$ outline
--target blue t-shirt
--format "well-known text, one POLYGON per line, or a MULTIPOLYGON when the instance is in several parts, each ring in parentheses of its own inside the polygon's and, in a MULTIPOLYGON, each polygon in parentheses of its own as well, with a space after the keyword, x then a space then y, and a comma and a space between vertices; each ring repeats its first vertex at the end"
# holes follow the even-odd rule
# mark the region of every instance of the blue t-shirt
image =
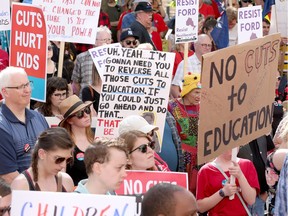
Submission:
POLYGON ((37 137, 45 130, 49 127, 43 115, 32 110, 25 109, 25 114, 26 122, 24 123, 18 120, 8 107, 4 104, 2 104, 0 111, 0 175, 2 175, 17 171, 21 173, 29 167, 31 162, 31 153, 34 148, 37 137))

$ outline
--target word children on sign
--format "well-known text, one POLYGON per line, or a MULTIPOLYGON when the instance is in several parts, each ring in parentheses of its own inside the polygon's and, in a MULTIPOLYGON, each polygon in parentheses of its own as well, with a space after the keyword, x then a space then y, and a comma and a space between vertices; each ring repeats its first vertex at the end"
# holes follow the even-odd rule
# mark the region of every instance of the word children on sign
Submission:
POLYGON ((105 69, 102 82, 102 91, 100 98, 96 136, 118 137, 118 125, 121 120, 127 116, 132 115, 140 115, 145 112, 149 112, 153 114, 156 120, 155 124, 159 127, 160 136, 162 136, 164 127, 171 81, 171 77, 175 55, 174 53, 168 53, 153 51, 136 49, 116 48, 108 48, 105 69))
POLYGON ((33 5, 41 5, 43 9, 46 18, 47 24, 47 32, 49 40, 62 41, 80 43, 95 44, 96 36, 96 32, 100 9, 101 4, 101 0, 33 0, 33 5))
POLYGON ((275 87, 275 71, 277 71, 280 40, 280 33, 262 38, 207 54, 203 55, 202 86, 201 103, 198 139, 198 163, 200 164, 211 160, 225 151, 247 143, 271 131, 271 126, 273 114, 273 106, 275 87))
POLYGON ((18 190, 12 192, 12 196, 11 215, 24 216, 34 216, 38 215, 49 216, 55 215, 68 216, 111 216, 117 216, 134 215, 135 209, 135 197, 120 196, 102 195, 71 193, 48 192, 34 191, 16 191, 18 190))
POLYGON ((13 66, 24 68, 28 75, 29 80, 33 82, 32 99, 40 101, 46 101, 46 61, 47 47, 46 26, 44 17, 42 9, 38 7, 28 4, 20 4, 12 3, 12 18, 11 41, 10 61, 10 65, 13 66))

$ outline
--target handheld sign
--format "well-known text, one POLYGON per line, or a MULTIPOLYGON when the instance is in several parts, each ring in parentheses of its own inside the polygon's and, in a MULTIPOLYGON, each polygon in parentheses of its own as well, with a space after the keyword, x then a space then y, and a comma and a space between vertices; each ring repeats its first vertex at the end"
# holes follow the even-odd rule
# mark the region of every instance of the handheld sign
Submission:
POLYGON ((275 72, 277 69, 280 40, 280 34, 274 34, 245 43, 203 55, 202 82, 201 107, 200 111, 198 137, 198 165, 206 162, 216 157, 225 151, 246 143, 266 133, 270 132, 273 114, 273 106, 275 86, 275 72))
MULTIPOLYGON (((146 50, 119 48, 109 48, 107 50, 107 55, 105 69, 103 76, 98 115, 96 137, 118 137, 118 123, 124 118, 130 115, 142 115, 149 116, 152 120, 152 124, 159 126, 159 140, 164 132, 164 127, 171 82, 171 78, 175 53, 169 53, 146 50)), ((158 142, 161 146, 161 141, 158 142)))
POLYGON ((176 5, 175 16, 175 43, 182 43, 187 42, 185 43, 196 41, 198 37, 198 16, 199 1, 195 0, 191 0, 189 1, 175 1, 176 5))
POLYGON ((287 25, 288 15, 288 2, 286 1, 279 0, 275 0, 275 6, 276 12, 275 10, 276 18, 273 13, 273 15, 274 19, 275 17, 277 21, 277 31, 280 32, 282 37, 288 37, 288 29, 287 25))
POLYGON ((141 213, 141 208, 143 196, 150 188, 159 183, 170 183, 176 185, 182 186, 188 190, 188 177, 187 173, 175 172, 171 172, 149 171, 135 171, 129 170, 131 171, 127 171, 127 176, 124 180, 124 182, 121 187, 115 192, 120 195, 133 196, 136 198, 135 202, 135 206, 136 210, 134 215, 139 216, 141 213))
POLYGON ((238 44, 258 38, 262 37, 263 36, 262 25, 262 10, 260 4, 259 6, 247 7, 239 8, 238 11, 238 44))
POLYGON ((32 215, 57 215, 66 216, 101 215, 134 215, 135 209, 135 197, 103 195, 82 194, 76 193, 49 192, 31 191, 21 191, 13 190, 12 194, 11 215, 31 216, 32 215))
POLYGON ((20 4, 12 3, 12 25, 11 32, 10 65, 13 66, 24 68, 27 73, 29 80, 33 82, 32 93, 31 98, 38 101, 46 102, 46 65, 47 47, 46 26, 44 16, 41 8, 28 4, 20 4))
POLYGON ((0 20, 0 31, 10 30, 11 28, 10 11, 10 1, 8 0, 2 0, 1 3, 0 20))
POLYGON ((41 5, 43 9, 46 18, 47 24, 47 31, 49 40, 62 41, 77 43, 95 44, 96 36, 96 32, 98 24, 99 14, 100 12, 101 0, 33 0, 33 5, 41 5))

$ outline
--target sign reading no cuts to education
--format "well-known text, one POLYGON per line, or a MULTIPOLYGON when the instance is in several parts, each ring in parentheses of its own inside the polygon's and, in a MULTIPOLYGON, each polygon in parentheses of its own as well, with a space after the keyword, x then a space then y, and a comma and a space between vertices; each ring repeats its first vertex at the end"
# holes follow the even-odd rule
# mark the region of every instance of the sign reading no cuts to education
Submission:
POLYGON ((176 3, 175 18, 175 43, 185 43, 196 41, 198 37, 198 13, 199 1, 195 0, 176 0, 175 3, 176 3))
POLYGON ((203 56, 201 105, 199 121, 198 144, 198 163, 201 164, 210 160, 216 157, 225 151, 241 145, 245 145, 252 140, 270 132, 273 115, 273 107, 276 77, 275 79, 275 74, 277 70, 280 40, 280 34, 274 34, 245 43, 207 54, 203 56))
MULTIPOLYGON (((169 53, 137 49, 115 48, 110 47, 106 50, 107 54, 103 76, 98 115, 96 137, 118 137, 118 123, 124 118, 130 115, 136 115, 149 116, 149 123, 159 127, 159 140, 163 134, 170 88, 172 72, 175 57, 175 53, 169 53)), ((160 139, 159 144, 162 143, 160 139)))
POLYGON ((98 24, 99 15, 101 4, 101 0, 33 0, 33 5, 40 5, 43 9, 44 14, 46 18, 47 26, 47 32, 49 40, 70 42, 77 43, 95 44, 96 36, 96 32, 98 24))
POLYGON ((249 7, 239 8, 238 11, 238 44, 262 37, 263 36, 262 25, 262 10, 261 6, 252 6, 254 7, 249 7))

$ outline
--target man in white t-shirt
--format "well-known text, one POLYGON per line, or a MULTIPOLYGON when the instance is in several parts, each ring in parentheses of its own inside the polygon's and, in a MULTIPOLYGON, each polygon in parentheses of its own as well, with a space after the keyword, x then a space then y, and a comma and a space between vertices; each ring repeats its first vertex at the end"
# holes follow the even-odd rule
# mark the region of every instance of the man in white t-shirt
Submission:
MULTIPOLYGON (((212 44, 212 42, 209 36, 205 34, 202 34, 198 36, 198 40, 194 43, 195 52, 192 56, 188 57, 187 71, 185 72, 187 73, 189 72, 195 74, 201 74, 201 63, 202 55, 211 52, 212 44)), ((184 60, 182 60, 178 66, 176 71, 175 76, 172 82, 171 89, 171 95, 174 97, 179 98, 182 87, 182 81, 184 77, 184 60)))

